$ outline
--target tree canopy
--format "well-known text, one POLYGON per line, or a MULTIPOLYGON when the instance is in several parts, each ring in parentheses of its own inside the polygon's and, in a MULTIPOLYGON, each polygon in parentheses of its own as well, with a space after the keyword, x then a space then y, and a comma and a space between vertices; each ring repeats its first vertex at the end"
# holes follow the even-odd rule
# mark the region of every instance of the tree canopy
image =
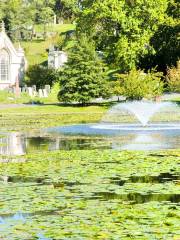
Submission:
POLYGON ((55 14, 58 20, 62 19, 72 22, 76 22, 77 35, 85 34, 94 40, 96 50, 103 51, 107 62, 111 68, 119 69, 120 72, 127 72, 135 68, 142 68, 147 70, 156 67, 165 73, 167 66, 175 65, 180 57, 180 4, 179 0, 147 0, 149 1, 140 0, 75 0, 0 0, 0 19, 4 20, 9 34, 12 38, 19 39, 24 39, 26 34, 33 30, 34 25, 39 24, 43 24, 45 29, 46 24, 53 21, 55 14))
POLYGON ((140 59, 148 54, 153 54, 154 50, 153 46, 150 41, 153 36, 157 32, 159 27, 163 25, 167 20, 168 0, 156 0, 158 1, 151 0, 147 1, 141 0, 137 1, 131 0, 95 0, 93 1, 87 1, 79 18, 78 27, 79 32, 85 32, 90 35, 95 39, 97 49, 107 52, 108 61, 116 66, 120 67, 122 71, 130 70, 139 64, 140 59))

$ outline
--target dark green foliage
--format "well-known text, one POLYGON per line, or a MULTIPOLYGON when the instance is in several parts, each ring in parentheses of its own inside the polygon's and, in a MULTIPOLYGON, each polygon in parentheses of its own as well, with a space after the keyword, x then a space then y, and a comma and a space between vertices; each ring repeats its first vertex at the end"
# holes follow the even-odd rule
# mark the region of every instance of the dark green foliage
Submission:
POLYGON ((48 68, 40 65, 32 65, 34 66, 30 66, 28 70, 26 75, 27 75, 26 83, 29 85, 36 85, 37 88, 44 87, 42 86, 48 85, 52 86, 56 81, 57 79, 57 75, 55 70, 53 69, 48 68))
POLYGON ((73 21, 77 15, 80 9, 79 10, 78 1, 76 0, 56 0, 55 9, 55 13, 56 13, 58 18, 61 19, 70 19, 68 20, 72 19, 73 21))
POLYGON ((58 97, 59 101, 68 102, 78 102, 82 104, 88 103, 91 99, 99 97, 104 97, 108 96, 107 81, 106 67, 102 61, 97 55, 95 48, 92 41, 91 41, 86 37, 84 36, 78 39, 74 47, 70 51, 68 57, 68 61, 64 68, 60 73, 60 91, 58 97))
POLYGON ((167 64, 169 66, 175 65, 180 56, 180 40, 178 39, 179 37, 180 29, 180 25, 162 25, 158 30, 158 32, 153 36, 152 43, 156 52, 156 54, 154 58, 154 65, 158 65, 161 70, 166 69, 167 64))

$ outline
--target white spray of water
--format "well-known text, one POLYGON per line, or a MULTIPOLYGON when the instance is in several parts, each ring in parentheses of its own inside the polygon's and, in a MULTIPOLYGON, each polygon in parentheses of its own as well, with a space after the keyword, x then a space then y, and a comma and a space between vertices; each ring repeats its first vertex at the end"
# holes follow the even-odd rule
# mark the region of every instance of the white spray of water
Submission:
POLYGON ((120 103, 113 107, 108 113, 109 114, 115 114, 117 111, 118 113, 124 109, 125 110, 132 114, 140 121, 143 126, 146 126, 154 114, 162 109, 166 109, 170 107, 175 107, 176 105, 176 104, 169 102, 160 102, 160 103, 149 101, 131 101, 133 102, 120 103))

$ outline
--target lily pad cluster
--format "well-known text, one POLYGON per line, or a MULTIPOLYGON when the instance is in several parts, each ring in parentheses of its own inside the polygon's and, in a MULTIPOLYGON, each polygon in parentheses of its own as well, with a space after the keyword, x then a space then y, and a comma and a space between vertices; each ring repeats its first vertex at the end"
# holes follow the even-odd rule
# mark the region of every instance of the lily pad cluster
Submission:
POLYGON ((179 224, 180 212, 180 190, 179 186, 180 176, 179 174, 180 170, 179 162, 180 158, 180 151, 139 152, 108 150, 75 150, 71 151, 59 151, 38 153, 31 155, 26 155, 24 162, 11 161, 4 163, 0 163, 0 238, 7 240, 13 240, 20 239, 24 240, 39 239, 43 240, 78 239, 134 239, 141 240, 164 239, 171 240, 180 238, 179 224))

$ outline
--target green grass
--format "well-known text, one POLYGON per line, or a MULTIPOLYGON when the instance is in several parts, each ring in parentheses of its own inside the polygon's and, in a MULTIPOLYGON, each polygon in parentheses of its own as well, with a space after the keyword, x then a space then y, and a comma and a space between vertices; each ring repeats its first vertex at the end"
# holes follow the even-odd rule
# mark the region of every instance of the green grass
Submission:
MULTIPOLYGON (((55 32, 59 33, 66 32, 72 30, 76 29, 75 28, 75 25, 71 24, 56 24, 58 25, 54 25, 46 26, 46 31, 51 32, 55 32)), ((44 26, 40 24, 39 25, 35 25, 35 31, 39 33, 43 33, 44 31, 44 26)))
POLYGON ((0 111, 0 126, 1 130, 19 130, 36 129, 43 128, 51 126, 57 126, 65 124, 72 124, 81 123, 96 122, 100 121, 104 113, 107 109, 107 106, 103 106, 75 107, 67 106, 65 107, 61 106, 49 105, 35 106, 29 106, 20 108, 2 109, 0 111))
MULTIPOLYGON (((47 51, 46 50, 51 46, 49 45, 55 44, 60 33, 70 31, 68 30, 73 30, 75 29, 75 25, 71 24, 65 24, 61 25, 57 25, 52 27, 52 26, 47 27, 47 30, 51 32, 55 32, 56 34, 56 35, 52 37, 47 39, 44 41, 43 39, 39 39, 30 41, 25 41, 21 43, 23 48, 24 48, 26 56, 28 63, 29 66, 37 64, 41 64, 46 61, 47 61, 48 55, 47 51)), ((43 30, 43 26, 41 25, 37 25, 36 27, 36 31, 38 32, 42 32, 43 30)))
POLYGON ((45 61, 47 61, 48 55, 47 51, 46 51, 53 42, 53 40, 51 39, 47 39, 46 41, 42 40, 34 40, 31 42, 22 42, 22 47, 24 48, 26 57, 28 62, 29 67, 31 65, 40 64, 44 62, 45 61))

